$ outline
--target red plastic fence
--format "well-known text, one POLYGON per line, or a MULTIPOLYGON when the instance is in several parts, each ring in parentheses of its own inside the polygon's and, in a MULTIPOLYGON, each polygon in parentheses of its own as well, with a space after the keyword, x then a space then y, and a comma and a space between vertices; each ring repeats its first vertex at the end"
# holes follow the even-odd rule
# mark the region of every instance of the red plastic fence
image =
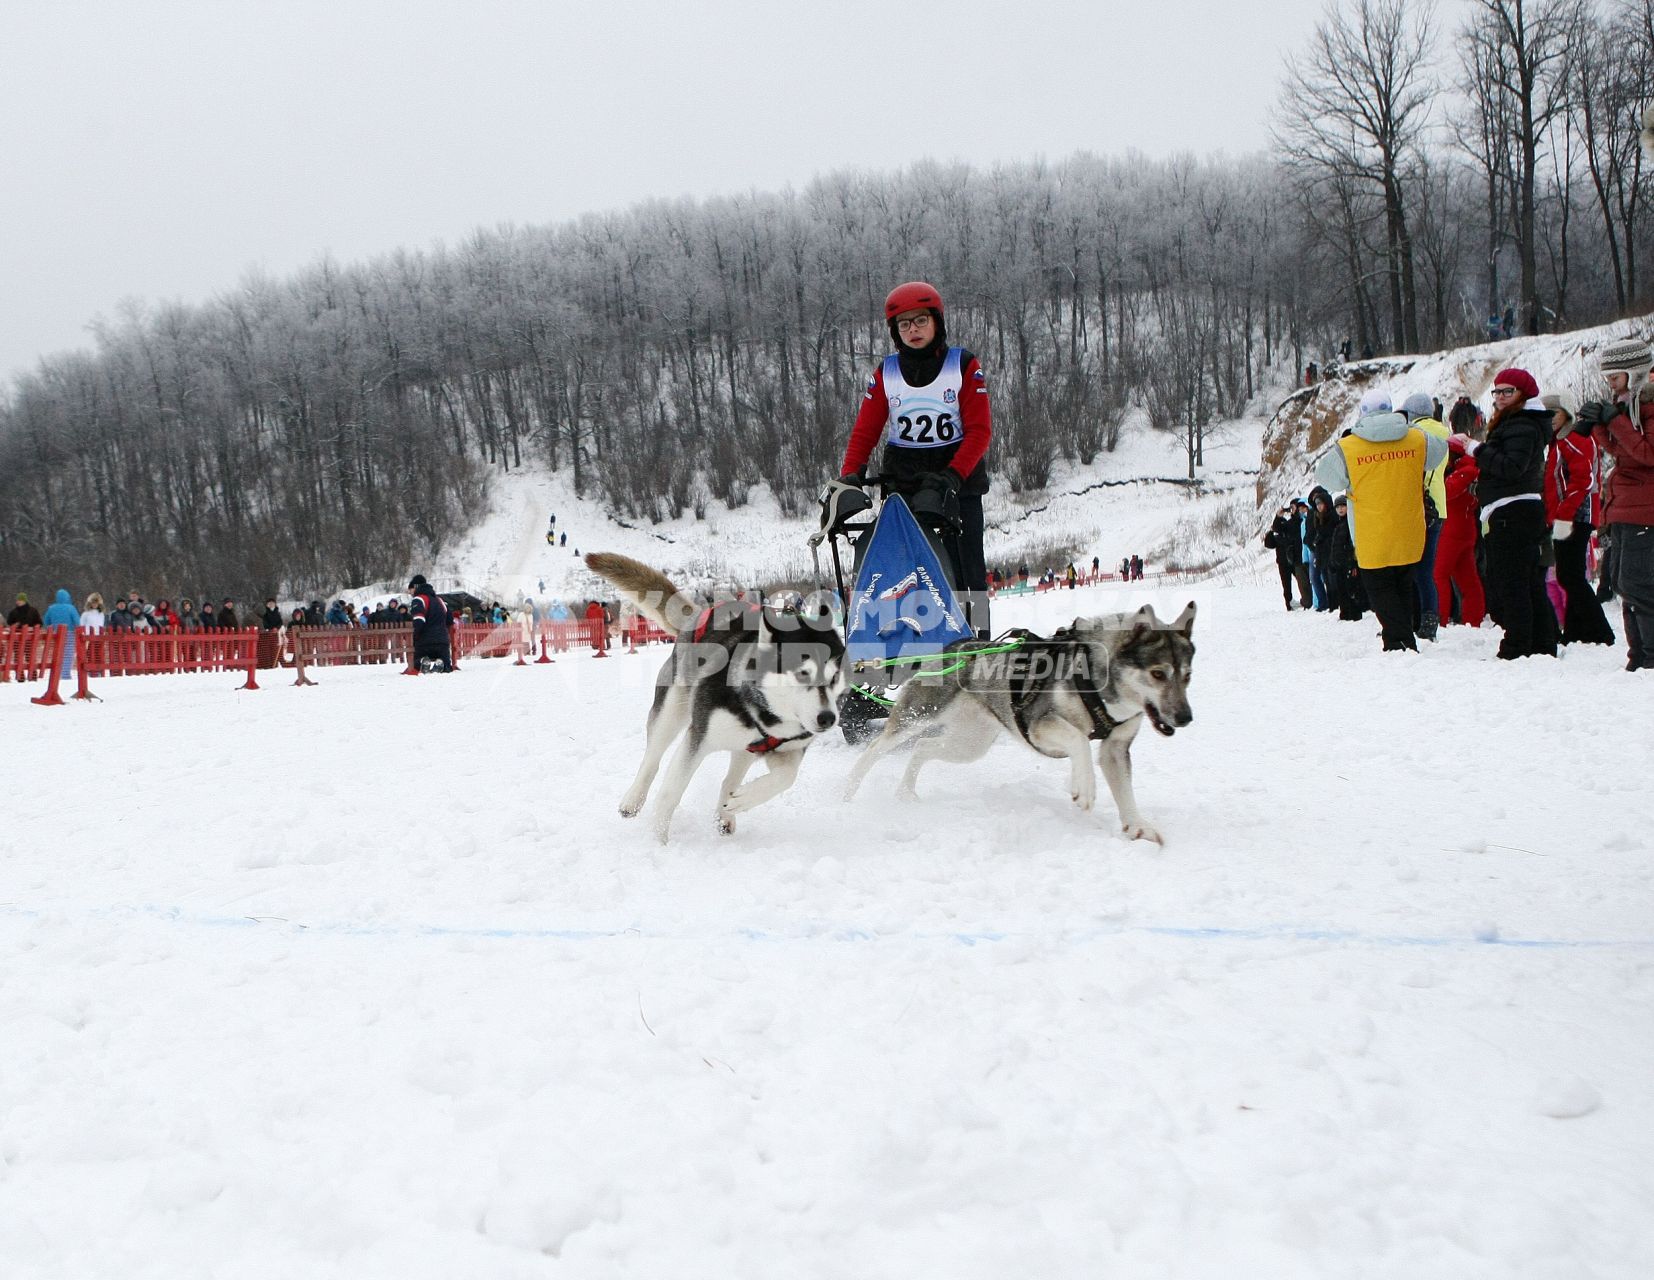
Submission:
POLYGON ((600 619, 545 620, 540 623, 536 638, 539 652, 538 663, 554 662, 551 653, 564 653, 576 648, 590 647, 598 657, 606 656, 608 640, 606 623, 600 619))
POLYGON ((635 652, 639 646, 652 643, 672 643, 676 638, 675 634, 658 626, 642 616, 635 616, 623 625, 623 635, 629 652, 635 652))
POLYGON ((368 627, 290 627, 286 629, 285 643, 297 672, 296 685, 309 685, 315 683, 306 677, 306 667, 353 665, 395 665, 405 670, 411 667, 412 625, 381 624, 368 627))
POLYGON ((520 665, 528 647, 524 640, 521 625, 513 622, 501 623, 462 623, 452 626, 450 639, 452 654, 455 662, 468 657, 488 658, 516 656, 520 665))
POLYGON ((48 682, 47 692, 30 700, 39 705, 61 705, 63 701, 58 691, 65 647, 69 640, 67 627, 0 627, 0 682, 15 680, 21 682, 45 678, 48 682))
POLYGON ((30 681, 47 677, 54 663, 61 661, 64 628, 26 627, 0 627, 0 682, 17 681, 30 681), (52 638, 54 632, 60 633, 56 645, 56 658, 53 657, 54 643, 52 638))
POLYGON ((227 671, 246 671, 247 681, 241 688, 257 690, 256 674, 260 633, 254 629, 234 630, 207 629, 199 631, 142 633, 109 630, 77 633, 76 659, 79 675, 77 698, 91 698, 88 681, 92 677, 227 671))

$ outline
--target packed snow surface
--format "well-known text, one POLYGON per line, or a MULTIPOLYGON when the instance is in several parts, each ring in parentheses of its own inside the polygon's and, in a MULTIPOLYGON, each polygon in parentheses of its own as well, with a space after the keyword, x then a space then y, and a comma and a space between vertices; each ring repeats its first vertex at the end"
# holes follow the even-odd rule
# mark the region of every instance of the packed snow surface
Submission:
POLYGON ((0 1271, 7 1279, 603 1277, 1352 1277, 1642 1280, 1654 1255, 1654 929, 1648 793, 1654 678, 1623 673, 1620 652, 1570 649, 1562 660, 1493 661, 1496 634, 1452 628, 1421 654, 1381 654, 1374 624, 1283 612, 1273 585, 1163 589, 1138 583, 1001 602, 996 623, 1047 629, 1076 615, 1199 601, 1193 725, 1136 742, 1138 800, 1167 845, 1123 841, 1105 787, 1089 814, 1070 804, 1063 767, 1004 739, 975 765, 930 766, 915 804, 895 800, 899 758, 876 769, 853 806, 838 798, 855 755, 837 738, 812 748, 796 788, 714 834, 715 763, 693 782, 665 847, 615 809, 638 761, 657 650, 518 667, 497 659, 414 680, 385 667, 321 670, 312 689, 272 671, 252 693, 233 674, 100 680, 97 704, 31 707, 28 686, 0 685, 10 836, 0 866, 0 1271))

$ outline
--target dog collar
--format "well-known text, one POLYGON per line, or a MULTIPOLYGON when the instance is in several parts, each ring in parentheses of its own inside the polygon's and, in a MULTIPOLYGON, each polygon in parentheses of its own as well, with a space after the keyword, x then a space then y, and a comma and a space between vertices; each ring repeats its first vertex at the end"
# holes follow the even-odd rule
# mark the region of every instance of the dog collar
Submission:
POLYGON ((772 734, 748 745, 746 749, 749 753, 760 754, 767 754, 790 742, 798 741, 810 738, 812 734, 807 731, 787 738, 779 738, 772 734))

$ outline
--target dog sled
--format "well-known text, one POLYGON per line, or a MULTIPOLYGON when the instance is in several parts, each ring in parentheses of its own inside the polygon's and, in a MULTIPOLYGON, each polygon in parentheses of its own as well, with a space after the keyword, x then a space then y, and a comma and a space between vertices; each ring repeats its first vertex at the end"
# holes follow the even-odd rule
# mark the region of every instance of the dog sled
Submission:
POLYGON ((832 481, 823 495, 820 527, 809 539, 819 584, 821 577, 819 550, 824 542, 830 549, 836 590, 843 609, 847 661, 851 683, 838 708, 842 733, 850 744, 863 743, 881 729, 904 681, 921 674, 941 675, 949 663, 946 647, 974 636, 950 568, 950 557, 938 531, 923 526, 900 494, 889 492, 876 505, 867 488, 883 486, 884 477, 873 477, 864 486, 849 479, 832 481))

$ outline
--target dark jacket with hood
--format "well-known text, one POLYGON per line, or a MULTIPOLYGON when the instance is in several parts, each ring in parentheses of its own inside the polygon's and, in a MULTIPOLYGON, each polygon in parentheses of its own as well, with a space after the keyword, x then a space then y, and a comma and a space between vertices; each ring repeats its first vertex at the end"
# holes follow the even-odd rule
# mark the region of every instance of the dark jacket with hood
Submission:
POLYGON ((1323 486, 1316 486, 1309 493, 1310 514, 1308 524, 1309 538, 1315 558, 1324 561, 1329 558, 1339 519, 1334 508, 1332 495, 1323 486), (1317 498, 1324 501, 1324 509, 1317 506, 1317 498))
POLYGON ((1289 510, 1285 515, 1277 515, 1264 539, 1265 546, 1274 550, 1278 562, 1288 566, 1296 565, 1302 561, 1302 542, 1301 523, 1299 515, 1289 510))

